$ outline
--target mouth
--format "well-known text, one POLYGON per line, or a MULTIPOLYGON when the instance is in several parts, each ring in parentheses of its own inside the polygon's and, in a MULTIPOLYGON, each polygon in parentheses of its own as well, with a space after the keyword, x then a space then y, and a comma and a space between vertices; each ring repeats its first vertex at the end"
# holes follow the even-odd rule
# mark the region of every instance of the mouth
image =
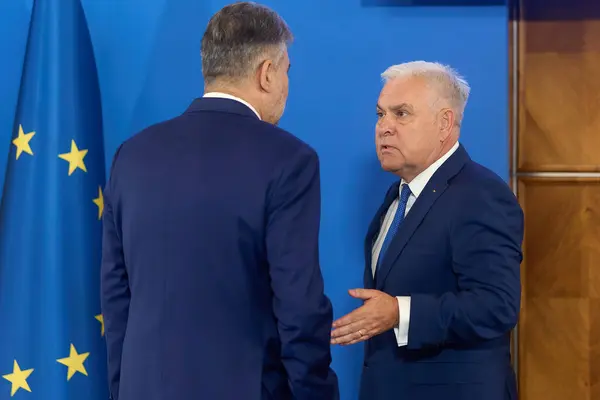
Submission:
POLYGON ((381 151, 383 152, 387 152, 392 150, 394 148, 388 145, 381 145, 381 151))

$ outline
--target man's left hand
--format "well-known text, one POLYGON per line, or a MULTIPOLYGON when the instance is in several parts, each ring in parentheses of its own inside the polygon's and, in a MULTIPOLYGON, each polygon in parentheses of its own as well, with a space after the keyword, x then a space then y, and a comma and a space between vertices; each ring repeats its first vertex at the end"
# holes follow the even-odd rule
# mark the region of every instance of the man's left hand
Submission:
POLYGON ((331 344, 349 345, 370 339, 372 337, 380 334, 398 325, 399 321, 399 308, 397 299, 387 294, 380 291, 367 289, 353 289, 348 292, 353 297, 365 300, 364 305, 333 322, 334 329, 331 334, 331 344))

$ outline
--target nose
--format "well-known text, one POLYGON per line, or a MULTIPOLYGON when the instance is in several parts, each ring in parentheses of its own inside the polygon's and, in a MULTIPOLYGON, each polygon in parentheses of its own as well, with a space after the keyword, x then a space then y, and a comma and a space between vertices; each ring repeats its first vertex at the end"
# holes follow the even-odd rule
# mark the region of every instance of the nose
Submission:
POLYGON ((378 122, 376 128, 377 135, 381 137, 384 137, 392 135, 394 131, 393 129, 393 125, 386 117, 382 117, 378 122))

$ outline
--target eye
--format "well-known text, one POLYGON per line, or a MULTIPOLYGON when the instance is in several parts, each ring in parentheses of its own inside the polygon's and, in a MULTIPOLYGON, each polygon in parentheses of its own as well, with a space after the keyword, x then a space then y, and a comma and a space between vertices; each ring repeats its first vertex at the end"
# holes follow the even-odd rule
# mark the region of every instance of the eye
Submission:
POLYGON ((383 117, 383 113, 381 111, 377 111, 376 115, 377 115, 378 118, 382 118, 383 117))
POLYGON ((407 112, 403 110, 400 110, 396 112, 396 115, 399 117, 404 117, 408 115, 408 113, 407 112))

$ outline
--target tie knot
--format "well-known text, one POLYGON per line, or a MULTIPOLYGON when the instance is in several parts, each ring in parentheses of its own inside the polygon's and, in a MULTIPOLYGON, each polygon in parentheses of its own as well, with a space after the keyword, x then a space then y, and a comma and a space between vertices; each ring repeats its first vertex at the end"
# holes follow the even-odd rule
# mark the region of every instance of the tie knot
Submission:
POLYGON ((402 202, 406 202, 411 194, 412 193, 410 189, 408 184, 402 184, 402 186, 400 194, 400 201, 402 202))

